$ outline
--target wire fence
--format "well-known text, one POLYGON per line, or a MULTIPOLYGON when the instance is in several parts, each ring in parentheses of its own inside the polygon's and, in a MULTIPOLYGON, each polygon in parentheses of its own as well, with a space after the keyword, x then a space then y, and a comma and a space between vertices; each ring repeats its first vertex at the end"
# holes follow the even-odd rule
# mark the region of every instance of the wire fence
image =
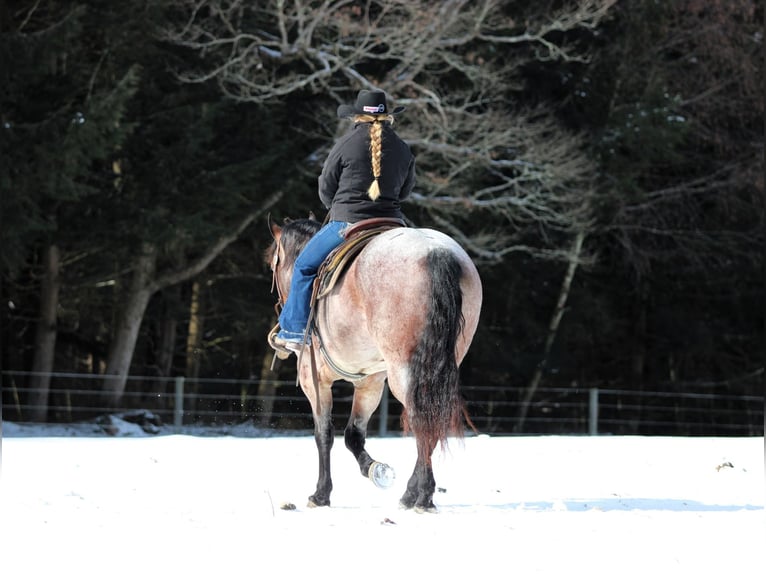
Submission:
MULTIPOLYGON (((479 432, 497 434, 629 434, 703 436, 761 436, 764 431, 764 397, 733 392, 645 391, 607 388, 543 387, 536 392, 522 420, 520 416, 525 388, 521 387, 469 385, 462 388, 471 420, 479 432)), ((91 421, 109 414, 130 411, 149 411, 155 420, 179 430, 193 425, 226 426, 247 424, 270 430, 311 430, 313 426, 309 403, 294 381, 241 379, 130 376, 119 407, 106 407, 110 395, 101 389, 105 374, 50 373, 46 422, 51 423, 71 423, 91 421)), ((38 392, 29 386, 31 376, 40 374, 24 371, 2 371, 2 416, 5 421, 24 422, 32 419, 31 395, 38 392)), ((400 433, 401 406, 386 388, 381 404, 370 423, 370 434, 384 436, 400 433)), ((352 384, 338 383, 333 386, 333 410, 336 427, 343 427, 350 413, 353 390, 352 384)))

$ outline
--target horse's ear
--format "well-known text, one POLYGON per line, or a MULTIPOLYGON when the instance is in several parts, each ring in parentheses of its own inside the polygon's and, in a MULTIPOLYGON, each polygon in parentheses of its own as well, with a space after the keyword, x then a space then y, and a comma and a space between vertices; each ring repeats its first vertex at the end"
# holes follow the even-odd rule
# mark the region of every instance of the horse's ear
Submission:
POLYGON ((281 228, 272 218, 270 212, 268 215, 268 222, 271 234, 274 239, 278 240, 281 234, 281 228))
POLYGON ((310 211, 309 214, 308 219, 311 221, 316 221, 316 217, 313 211, 310 211))

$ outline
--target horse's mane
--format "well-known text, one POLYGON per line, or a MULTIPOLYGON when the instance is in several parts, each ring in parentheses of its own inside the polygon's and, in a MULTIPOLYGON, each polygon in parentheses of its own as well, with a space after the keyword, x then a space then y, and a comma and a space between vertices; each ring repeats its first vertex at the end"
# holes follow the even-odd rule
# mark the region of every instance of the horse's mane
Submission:
MULTIPOLYGON (((295 220, 285 220, 285 224, 281 229, 281 243, 284 250, 286 259, 293 262, 299 253, 310 239, 315 235, 322 225, 314 219, 297 219, 295 220)), ((265 260, 267 263, 271 261, 276 247, 275 241, 266 251, 265 256, 265 260)))

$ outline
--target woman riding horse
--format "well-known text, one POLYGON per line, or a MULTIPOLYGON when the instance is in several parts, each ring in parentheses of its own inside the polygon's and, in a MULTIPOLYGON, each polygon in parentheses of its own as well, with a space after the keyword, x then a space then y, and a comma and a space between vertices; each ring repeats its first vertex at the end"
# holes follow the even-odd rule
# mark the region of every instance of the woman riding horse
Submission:
POLYGON ((379 217, 401 219, 400 202, 410 194, 415 181, 415 161, 409 148, 390 128, 394 118, 403 108, 390 110, 383 91, 359 91, 355 106, 339 106, 338 116, 354 118, 355 127, 332 148, 319 179, 319 196, 329 211, 330 224, 321 227, 316 221, 298 220, 270 228, 274 241, 266 254, 283 309, 278 320, 281 331, 268 339, 276 351, 298 351, 298 380, 311 405, 319 460, 319 475, 314 493, 309 498, 309 506, 329 506, 332 488, 330 451, 335 438, 332 415, 334 381, 345 380, 355 385, 351 411, 344 433, 345 445, 355 457, 361 474, 380 486, 391 486, 394 470, 371 457, 365 445, 368 424, 387 386, 402 406, 403 430, 413 432, 418 456, 400 505, 423 512, 435 511, 432 454, 437 444, 462 435, 465 411, 459 385, 459 366, 467 353, 477 327, 482 301, 482 288, 478 272, 466 252, 453 239, 434 229, 395 227, 374 236, 345 268, 342 276, 325 289, 315 302, 310 348, 302 347, 310 313, 310 292, 316 272, 329 252, 343 241, 342 233, 353 223, 379 217))
MULTIPOLYGON (((368 424, 387 386, 403 407, 401 418, 404 430, 414 434, 418 457, 400 505, 422 512, 434 512, 435 482, 432 467, 432 453, 437 443, 463 434, 465 412, 459 384, 459 366, 468 351, 478 324, 483 292, 478 272, 466 252, 451 238, 431 228, 395 227, 374 236, 349 264, 343 275, 316 300, 313 321, 312 346, 299 353, 298 380, 312 407, 315 439, 319 456, 319 474, 315 492, 309 498, 309 506, 329 506, 332 488, 330 452, 335 438, 332 414, 334 381, 345 380, 354 385, 351 411, 344 433, 345 444, 356 459, 361 474, 383 488, 392 485, 394 473, 388 465, 374 460, 364 447, 368 424)), ((273 223, 271 229, 274 241, 265 254, 272 270, 279 299, 283 303, 291 281, 293 264, 310 238, 319 231, 320 224, 314 220, 294 220, 281 227, 273 223)))
POLYGON ((296 259, 288 296, 279 317, 280 331, 270 337, 270 345, 280 352, 298 351, 304 342, 309 343, 305 332, 310 312, 311 289, 319 267, 330 252, 343 241, 343 232, 352 224, 362 220, 381 217, 403 219, 399 203, 410 194, 415 182, 415 160, 410 148, 392 129, 395 115, 404 111, 402 106, 389 111, 385 92, 360 90, 353 106, 345 105, 338 106, 337 115, 341 118, 351 117, 355 124, 352 130, 335 144, 324 164, 318 183, 320 200, 329 210, 329 222, 312 237, 296 259))

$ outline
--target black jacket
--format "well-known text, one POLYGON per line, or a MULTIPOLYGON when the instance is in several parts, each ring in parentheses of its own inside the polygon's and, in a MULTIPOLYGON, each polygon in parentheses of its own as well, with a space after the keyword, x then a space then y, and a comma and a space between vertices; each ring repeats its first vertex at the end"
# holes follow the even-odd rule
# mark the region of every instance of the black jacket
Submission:
POLYGON ((383 123, 381 174, 379 179, 380 197, 374 202, 367 196, 367 190, 374 179, 369 148, 369 123, 358 123, 334 145, 324 165, 318 181, 319 195, 324 206, 330 210, 330 220, 354 223, 365 219, 377 217, 403 218, 399 202, 409 196, 415 183, 415 159, 409 147, 388 124, 383 123))

